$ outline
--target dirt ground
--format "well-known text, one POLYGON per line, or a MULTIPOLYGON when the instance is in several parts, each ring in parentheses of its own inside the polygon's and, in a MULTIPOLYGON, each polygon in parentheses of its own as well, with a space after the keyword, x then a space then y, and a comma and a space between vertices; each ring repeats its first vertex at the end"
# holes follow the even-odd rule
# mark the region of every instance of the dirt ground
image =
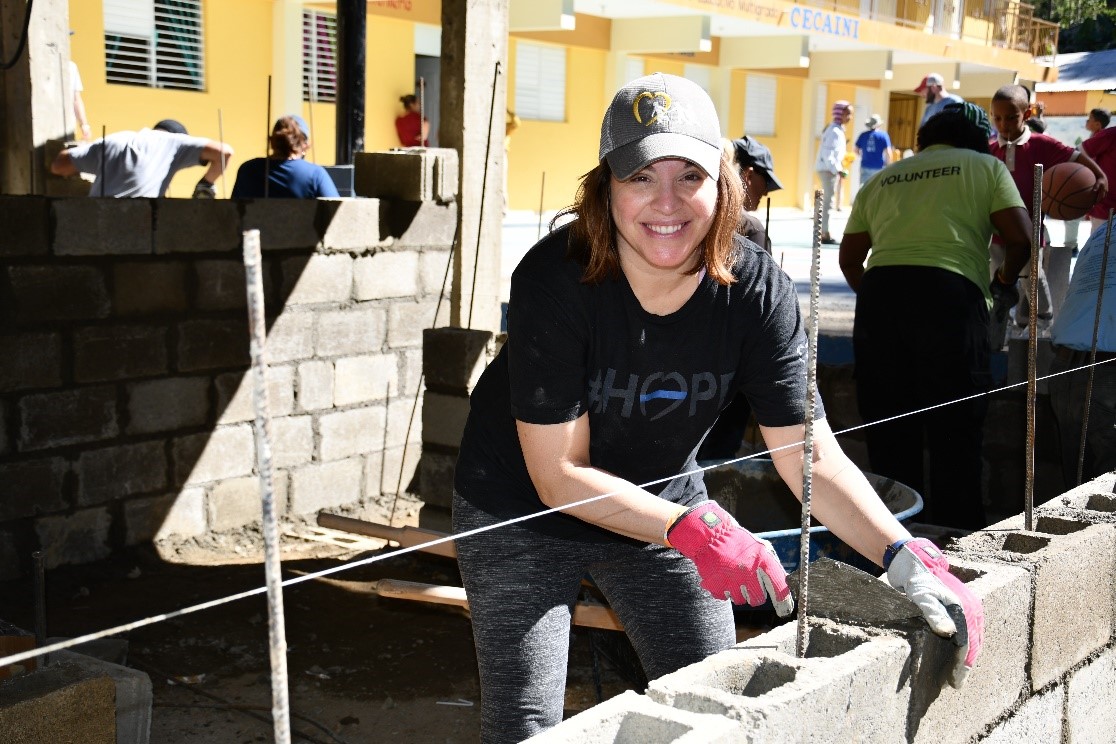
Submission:
MULTIPOLYGON (((386 741, 445 744, 477 741, 479 726, 479 691, 470 624, 466 613, 458 608, 382 598, 371 591, 372 582, 385 577, 461 586, 453 560, 412 552, 285 588, 284 596, 291 717, 295 741, 358 744, 386 741)), ((260 594, 128 632, 127 664, 151 675, 154 698, 151 742, 162 744, 272 742, 270 674, 266 599, 260 594)), ((244 537, 241 543, 203 546, 178 553, 175 563, 162 559, 152 547, 134 549, 97 563, 59 568, 47 573, 47 635, 73 637, 263 586, 265 579, 259 545, 244 537)), ((358 553, 284 537, 283 578, 315 572, 358 558, 392 552, 358 553)), ((566 706, 568 716, 597 703, 589 632, 574 629, 566 706)), ((0 584, 0 618, 30 630, 35 622, 30 578, 0 584)), ((598 655, 603 697, 608 698, 634 686, 598 655)))

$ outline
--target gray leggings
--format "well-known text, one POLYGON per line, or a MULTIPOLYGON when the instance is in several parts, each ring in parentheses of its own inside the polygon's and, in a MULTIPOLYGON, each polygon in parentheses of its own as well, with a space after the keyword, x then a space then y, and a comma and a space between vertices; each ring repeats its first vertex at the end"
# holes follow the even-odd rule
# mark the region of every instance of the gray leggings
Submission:
MULTIPOLYGON (((484 744, 517 743, 562 722, 572 608, 578 597, 581 579, 590 574, 623 624, 649 679, 660 677, 731 646, 736 640, 731 604, 711 597, 699 587, 700 578, 692 562, 674 550, 655 544, 586 543, 530 532, 527 522, 505 526, 457 541, 458 561, 470 607, 481 685, 481 739, 484 744)), ((454 493, 453 530, 457 533, 497 523, 496 519, 476 508, 454 493)))

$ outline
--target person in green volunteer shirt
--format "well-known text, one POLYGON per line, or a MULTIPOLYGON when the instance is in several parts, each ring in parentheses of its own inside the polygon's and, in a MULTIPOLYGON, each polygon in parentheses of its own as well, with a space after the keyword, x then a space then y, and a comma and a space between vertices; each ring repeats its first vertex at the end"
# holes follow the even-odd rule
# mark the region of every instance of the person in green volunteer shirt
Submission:
POLYGON ((865 429, 871 471, 918 489, 925 499, 927 521, 940 525, 970 530, 986 526, 981 493, 983 423, 988 403, 983 395, 910 416, 900 415, 982 393, 990 387, 989 310, 1009 308, 1014 281, 1028 260, 1031 235, 1029 216, 1006 168, 987 150, 991 126, 982 110, 970 103, 952 104, 923 124, 917 135, 918 154, 894 164, 859 190, 839 249, 840 266, 849 286, 857 293, 853 340, 859 413, 866 423, 879 422, 865 429), (989 287, 989 240, 995 230, 1005 245, 1005 258, 989 287), (923 473, 923 447, 929 450, 929 473, 923 473))

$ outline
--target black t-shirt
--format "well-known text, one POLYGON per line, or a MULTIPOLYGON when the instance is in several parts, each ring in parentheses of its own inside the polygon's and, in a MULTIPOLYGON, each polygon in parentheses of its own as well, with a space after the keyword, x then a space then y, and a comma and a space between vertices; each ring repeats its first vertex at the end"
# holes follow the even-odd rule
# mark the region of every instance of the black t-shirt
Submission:
MULTIPOLYGON (((761 247, 737 236, 734 272, 737 282, 724 287, 705 275, 691 298, 677 311, 663 317, 644 311, 624 276, 592 285, 581 282, 583 266, 566 257, 569 229, 561 228, 530 249, 513 273, 508 314, 508 341, 475 386, 455 474, 455 490, 474 506, 503 520, 545 509, 527 473, 514 422, 555 425, 589 414, 591 463, 678 504, 690 504, 706 497, 701 474, 672 477, 695 468, 695 452, 722 409, 742 390, 761 424, 774 427, 802 424, 805 419, 806 339, 794 284, 761 247)), ((625 538, 562 513, 524 521, 524 526, 550 534, 591 541, 625 538)))

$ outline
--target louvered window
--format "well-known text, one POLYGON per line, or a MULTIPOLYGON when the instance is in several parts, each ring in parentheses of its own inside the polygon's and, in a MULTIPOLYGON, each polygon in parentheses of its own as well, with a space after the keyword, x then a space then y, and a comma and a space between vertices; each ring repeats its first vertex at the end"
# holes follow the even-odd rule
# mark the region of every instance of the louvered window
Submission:
POLYGON ((205 79, 201 0, 103 0, 106 58, 106 77, 108 82, 148 87, 193 90, 205 90, 205 79))
POLYGON ((744 133, 750 136, 771 136, 775 134, 776 91, 777 89, 775 77, 747 74, 746 79, 744 133))
POLYGON ((302 15, 303 27, 303 100, 313 102, 336 102, 337 66, 337 14, 308 10, 304 10, 302 15))
POLYGON ((516 48, 515 93, 515 113, 524 119, 564 122, 565 118, 566 86, 566 48, 546 46, 517 41, 516 48))

